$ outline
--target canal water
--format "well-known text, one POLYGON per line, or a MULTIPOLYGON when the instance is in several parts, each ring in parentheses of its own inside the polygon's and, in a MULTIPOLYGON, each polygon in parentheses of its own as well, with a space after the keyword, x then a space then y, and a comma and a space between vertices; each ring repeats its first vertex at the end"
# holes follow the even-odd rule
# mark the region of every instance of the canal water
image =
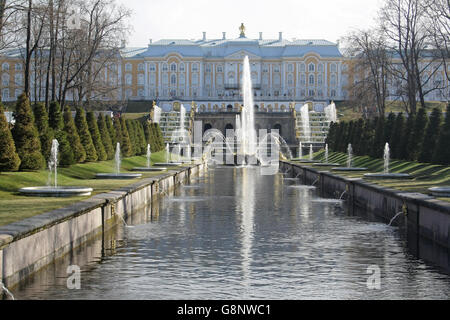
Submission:
POLYGON ((17 299, 433 299, 448 299, 450 295, 450 278, 445 272, 410 255, 397 228, 375 221, 346 215, 345 203, 330 199, 321 199, 312 187, 302 186, 297 179, 287 179, 281 174, 269 176, 261 175, 260 168, 244 168, 216 167, 189 185, 180 186, 172 194, 127 220, 128 226, 121 226, 105 238, 94 240, 42 271, 12 290, 17 299), (67 289, 68 265, 80 265, 80 289, 67 289))

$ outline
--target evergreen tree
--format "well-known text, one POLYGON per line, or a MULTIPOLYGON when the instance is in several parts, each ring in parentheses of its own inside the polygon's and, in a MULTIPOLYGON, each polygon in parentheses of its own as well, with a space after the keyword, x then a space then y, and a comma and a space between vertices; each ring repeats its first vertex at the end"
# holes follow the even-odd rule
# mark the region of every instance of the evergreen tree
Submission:
POLYGON ((137 128, 137 132, 138 142, 140 145, 140 151, 141 149, 140 155, 145 155, 147 150, 147 143, 145 137, 143 126, 141 122, 137 120, 136 124, 137 128))
POLYGON ((374 157, 375 158, 380 158, 383 156, 383 152, 386 141, 384 140, 385 136, 384 126, 385 122, 384 116, 383 118, 382 116, 377 118, 376 122, 375 133, 373 142, 372 149, 370 156, 374 157))
POLYGON ((441 128, 436 148, 435 149, 433 159, 433 163, 445 165, 450 165, 450 104, 448 102, 446 112, 445 121, 441 128))
POLYGON ((390 112, 385 122, 384 129, 384 143, 389 143, 392 136, 394 132, 395 126, 396 117, 394 113, 390 112))
POLYGON ((325 141, 326 144, 328 144, 329 150, 334 150, 334 144, 336 127, 336 123, 332 122, 331 121, 330 125, 326 140, 325 141))
POLYGON ((98 160, 98 156, 89 130, 86 118, 84 108, 77 108, 76 116, 75 118, 75 122, 80 138, 81 142, 86 152, 86 162, 94 162, 98 160))
POLYGON ((91 111, 87 113, 87 121, 89 129, 92 139, 98 158, 99 161, 103 161, 107 160, 107 154, 105 150, 105 148, 102 141, 100 131, 98 127, 94 112, 91 111))
POLYGON ((104 146, 108 161, 114 158, 114 150, 110 135, 110 133, 108 130, 106 123, 105 118, 101 112, 98 118, 97 123, 99 129, 102 142, 104 146))
POLYGON ((424 162, 431 163, 436 147, 441 127, 442 119, 442 111, 438 108, 434 108, 430 117, 429 121, 422 146, 422 150, 418 158, 419 162, 424 162))
POLYGON ((123 144, 122 143, 123 138, 122 135, 122 131, 121 127, 120 118, 116 118, 118 117, 114 118, 114 123, 113 121, 114 126, 115 138, 114 137, 115 144, 114 142, 114 147, 116 147, 117 143, 123 144))
POLYGON ((408 142, 408 160, 415 161, 417 160, 421 151, 424 138, 424 134, 428 121, 428 117, 425 108, 421 107, 416 116, 413 129, 411 133, 411 136, 408 142))
POLYGON ((0 102, 0 173, 3 172, 16 171, 19 169, 21 161, 16 151, 15 145, 12 136, 6 117, 4 113, 3 105, 0 102))
POLYGON ((399 113, 396 117, 393 132, 391 136, 389 141, 391 152, 391 157, 395 159, 399 159, 400 158, 401 150, 400 152, 402 138, 404 133, 405 125, 405 123, 403 113, 399 113))
POLYGON ((159 147, 160 148, 156 151, 161 151, 165 150, 165 144, 164 139, 161 128, 160 128, 159 124, 155 123, 154 125, 155 131, 155 135, 157 140, 157 144, 159 147))
POLYGON ((126 120, 125 121, 126 125, 129 136, 131 148, 131 156, 135 156, 140 151, 136 142, 136 132, 133 120, 128 119, 126 120))
POLYGON ((77 163, 83 163, 86 159, 86 152, 83 146, 74 121, 70 107, 66 105, 64 113, 64 130, 67 135, 67 139, 70 144, 71 148, 72 148, 74 161, 77 163))
POLYGON ((128 157, 132 156, 133 152, 131 144, 130 137, 128 132, 126 123, 124 118, 120 116, 120 123, 122 140, 121 145, 121 152, 123 156, 124 157, 128 157))
POLYGON ((14 112, 15 124, 12 133, 18 155, 21 161, 20 170, 39 170, 45 167, 45 160, 41 152, 41 145, 38 132, 34 123, 34 119, 29 100, 25 93, 20 95, 16 104, 16 111, 14 112))
POLYGON ((38 131, 41 144, 41 150, 44 157, 47 162, 50 157, 51 150, 52 144, 52 140, 54 139, 54 135, 52 130, 49 126, 49 119, 45 105, 41 103, 36 103, 33 110, 34 112, 35 124, 38 131))
POLYGON ((359 155, 363 155, 361 153, 361 139, 363 132, 364 120, 361 118, 356 122, 354 132, 353 130, 353 135, 352 139, 354 147, 353 148, 355 152, 355 154, 359 155))
POLYGON ((56 134, 56 132, 64 129, 64 125, 62 113, 61 108, 58 102, 54 101, 50 103, 49 110, 49 125, 53 130, 56 134))
POLYGON ((372 120, 370 119, 366 119, 365 124, 364 122, 363 134, 361 138, 360 151, 359 150, 360 155, 370 155, 370 154, 372 150, 372 146, 374 141, 375 133, 375 128, 377 119, 372 120))
POLYGON ((400 145, 399 159, 401 160, 405 160, 409 159, 409 151, 408 147, 410 139, 411 139, 413 128, 414 128, 415 118, 414 114, 410 113, 408 116, 403 133, 402 138, 400 145))
POLYGON ((111 142, 114 150, 118 141, 116 139, 116 133, 112 118, 110 116, 106 116, 108 117, 105 117, 105 121, 108 132, 110 136, 111 142))

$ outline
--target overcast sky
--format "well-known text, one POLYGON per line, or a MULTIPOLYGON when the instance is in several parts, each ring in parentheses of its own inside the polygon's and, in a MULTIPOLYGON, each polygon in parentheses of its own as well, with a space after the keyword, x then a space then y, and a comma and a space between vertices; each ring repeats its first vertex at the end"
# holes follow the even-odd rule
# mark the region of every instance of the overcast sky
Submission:
POLYGON ((237 38, 239 34, 239 26, 243 22, 247 28, 246 35, 250 38, 259 38, 259 32, 263 32, 263 38, 278 39, 278 32, 282 31, 284 39, 325 39, 334 42, 354 28, 365 28, 372 25, 383 0, 224 0, 116 0, 132 10, 133 14, 130 20, 133 30, 127 44, 129 46, 146 46, 150 38, 154 41, 161 39, 201 39, 203 31, 207 32, 207 38, 222 38, 222 32, 227 32, 227 38, 237 38))

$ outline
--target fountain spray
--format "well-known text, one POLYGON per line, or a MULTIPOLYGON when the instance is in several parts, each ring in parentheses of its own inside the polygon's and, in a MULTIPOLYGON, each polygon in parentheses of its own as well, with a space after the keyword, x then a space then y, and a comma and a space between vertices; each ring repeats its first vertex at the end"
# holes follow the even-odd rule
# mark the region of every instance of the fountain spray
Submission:
POLYGON ((151 146, 149 143, 147 146, 147 168, 150 168, 151 164, 151 146))
POLYGON ((390 161, 390 150, 389 143, 387 143, 385 144, 384 155, 384 172, 385 174, 389 174, 390 168, 389 169, 390 161))
POLYGON ((121 150, 120 143, 117 143, 116 147, 115 158, 116 174, 120 174, 121 160, 121 150))
POLYGON ((313 161, 313 147, 311 143, 310 145, 309 160, 312 161, 313 161))
POLYGON ((348 150, 347 148, 348 156, 347 163, 347 167, 350 168, 352 167, 352 158, 353 154, 352 145, 350 144, 348 144, 348 150))
POLYGON ((328 144, 326 144, 325 147, 325 163, 328 163, 329 152, 328 148, 328 144))

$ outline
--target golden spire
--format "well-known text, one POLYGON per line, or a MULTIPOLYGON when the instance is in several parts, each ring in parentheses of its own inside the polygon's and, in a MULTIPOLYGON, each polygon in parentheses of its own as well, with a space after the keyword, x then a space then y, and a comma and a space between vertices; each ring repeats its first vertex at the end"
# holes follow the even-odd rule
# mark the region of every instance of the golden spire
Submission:
POLYGON ((152 105, 153 107, 156 106, 156 101, 153 101, 152 105))
POLYGON ((242 24, 241 22, 241 26, 239 27, 240 33, 240 37, 245 37, 245 30, 246 30, 243 22, 242 24))

